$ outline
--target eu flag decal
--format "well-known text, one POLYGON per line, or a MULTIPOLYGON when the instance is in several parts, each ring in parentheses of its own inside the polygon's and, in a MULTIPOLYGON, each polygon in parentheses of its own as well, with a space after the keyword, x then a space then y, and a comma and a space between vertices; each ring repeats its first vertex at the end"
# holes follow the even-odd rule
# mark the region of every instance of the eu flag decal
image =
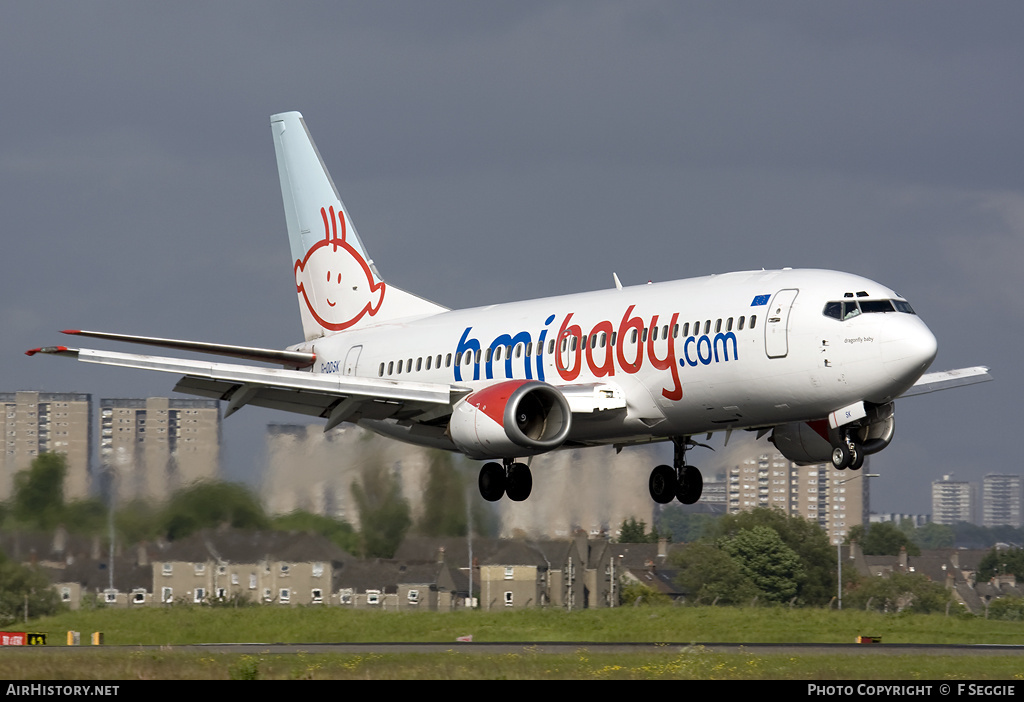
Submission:
POLYGON ((768 304, 771 296, 770 294, 766 295, 761 295, 755 296, 752 302, 751 307, 764 306, 768 304))

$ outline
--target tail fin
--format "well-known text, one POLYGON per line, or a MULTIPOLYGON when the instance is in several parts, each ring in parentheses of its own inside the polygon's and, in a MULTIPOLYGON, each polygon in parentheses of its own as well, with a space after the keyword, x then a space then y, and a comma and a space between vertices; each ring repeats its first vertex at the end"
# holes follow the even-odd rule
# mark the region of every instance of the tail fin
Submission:
POLYGON ((288 112, 272 116, 271 121, 300 310, 305 340, 311 340, 330 333, 387 320, 438 313, 446 309, 386 284, 381 278, 364 247, 300 113, 288 112))

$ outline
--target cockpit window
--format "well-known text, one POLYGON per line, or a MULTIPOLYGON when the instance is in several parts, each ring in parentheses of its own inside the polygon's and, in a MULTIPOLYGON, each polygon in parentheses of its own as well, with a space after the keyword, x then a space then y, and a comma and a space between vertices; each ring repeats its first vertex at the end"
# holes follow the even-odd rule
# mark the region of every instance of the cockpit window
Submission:
POLYGON ((916 314, 910 304, 902 300, 852 300, 848 298, 842 301, 834 301, 826 303, 823 312, 823 316, 845 321, 861 314, 899 312, 909 314, 916 314))
POLYGON ((860 302, 862 313, 877 313, 894 312, 895 310, 891 301, 887 300, 866 300, 860 302))

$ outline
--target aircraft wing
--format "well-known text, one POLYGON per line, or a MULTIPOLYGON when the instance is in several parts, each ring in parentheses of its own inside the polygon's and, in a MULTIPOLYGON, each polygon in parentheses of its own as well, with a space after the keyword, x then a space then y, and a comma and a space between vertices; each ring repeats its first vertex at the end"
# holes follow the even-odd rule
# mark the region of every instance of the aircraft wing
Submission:
POLYGON ((946 389, 979 383, 990 381, 993 379, 986 366, 973 367, 930 373, 924 375, 900 397, 909 397, 946 389))
POLYGON ((454 400, 468 390, 450 385, 356 377, 225 363, 209 362, 166 357, 52 346, 28 350, 27 355, 40 353, 70 357, 90 363, 182 374, 174 389, 179 392, 226 401, 225 418, 247 404, 327 418, 325 431, 347 420, 396 418, 423 419, 425 415, 447 415, 454 400))

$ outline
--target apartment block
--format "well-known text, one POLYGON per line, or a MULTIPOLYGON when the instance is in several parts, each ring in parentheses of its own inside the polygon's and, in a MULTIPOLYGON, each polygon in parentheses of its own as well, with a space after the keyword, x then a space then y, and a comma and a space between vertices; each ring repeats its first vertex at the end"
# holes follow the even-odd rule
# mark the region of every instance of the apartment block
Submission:
POLYGON ((171 399, 167 398, 100 400, 100 469, 113 484, 118 501, 137 499, 161 501, 175 490, 200 480, 217 478, 219 471, 221 432, 221 417, 218 401, 203 399, 171 399))
POLYGON ((819 525, 828 532, 832 543, 842 542, 851 527, 866 522, 869 502, 869 479, 862 477, 868 472, 866 467, 859 471, 838 471, 829 464, 800 466, 790 461, 772 447, 752 445, 746 455, 739 457, 738 462, 726 469, 728 513, 733 514, 761 507, 777 509, 793 516, 800 516, 819 525))
POLYGON ((988 527, 1007 525, 1019 528, 1022 524, 1022 479, 1021 475, 988 474, 983 478, 982 502, 983 526, 988 527))
POLYGON ((938 524, 951 525, 961 522, 975 523, 975 504, 976 488, 974 484, 964 481, 954 481, 951 475, 945 475, 942 480, 932 482, 932 508, 933 522, 938 524))
POLYGON ((90 458, 92 451, 92 396, 84 393, 51 393, 24 391, 0 394, 0 402, 3 406, 2 419, 5 451, 0 468, 0 500, 11 499, 15 474, 30 467, 31 463, 40 453, 49 452, 63 454, 68 462, 63 495, 67 501, 88 497, 90 486, 90 458))

